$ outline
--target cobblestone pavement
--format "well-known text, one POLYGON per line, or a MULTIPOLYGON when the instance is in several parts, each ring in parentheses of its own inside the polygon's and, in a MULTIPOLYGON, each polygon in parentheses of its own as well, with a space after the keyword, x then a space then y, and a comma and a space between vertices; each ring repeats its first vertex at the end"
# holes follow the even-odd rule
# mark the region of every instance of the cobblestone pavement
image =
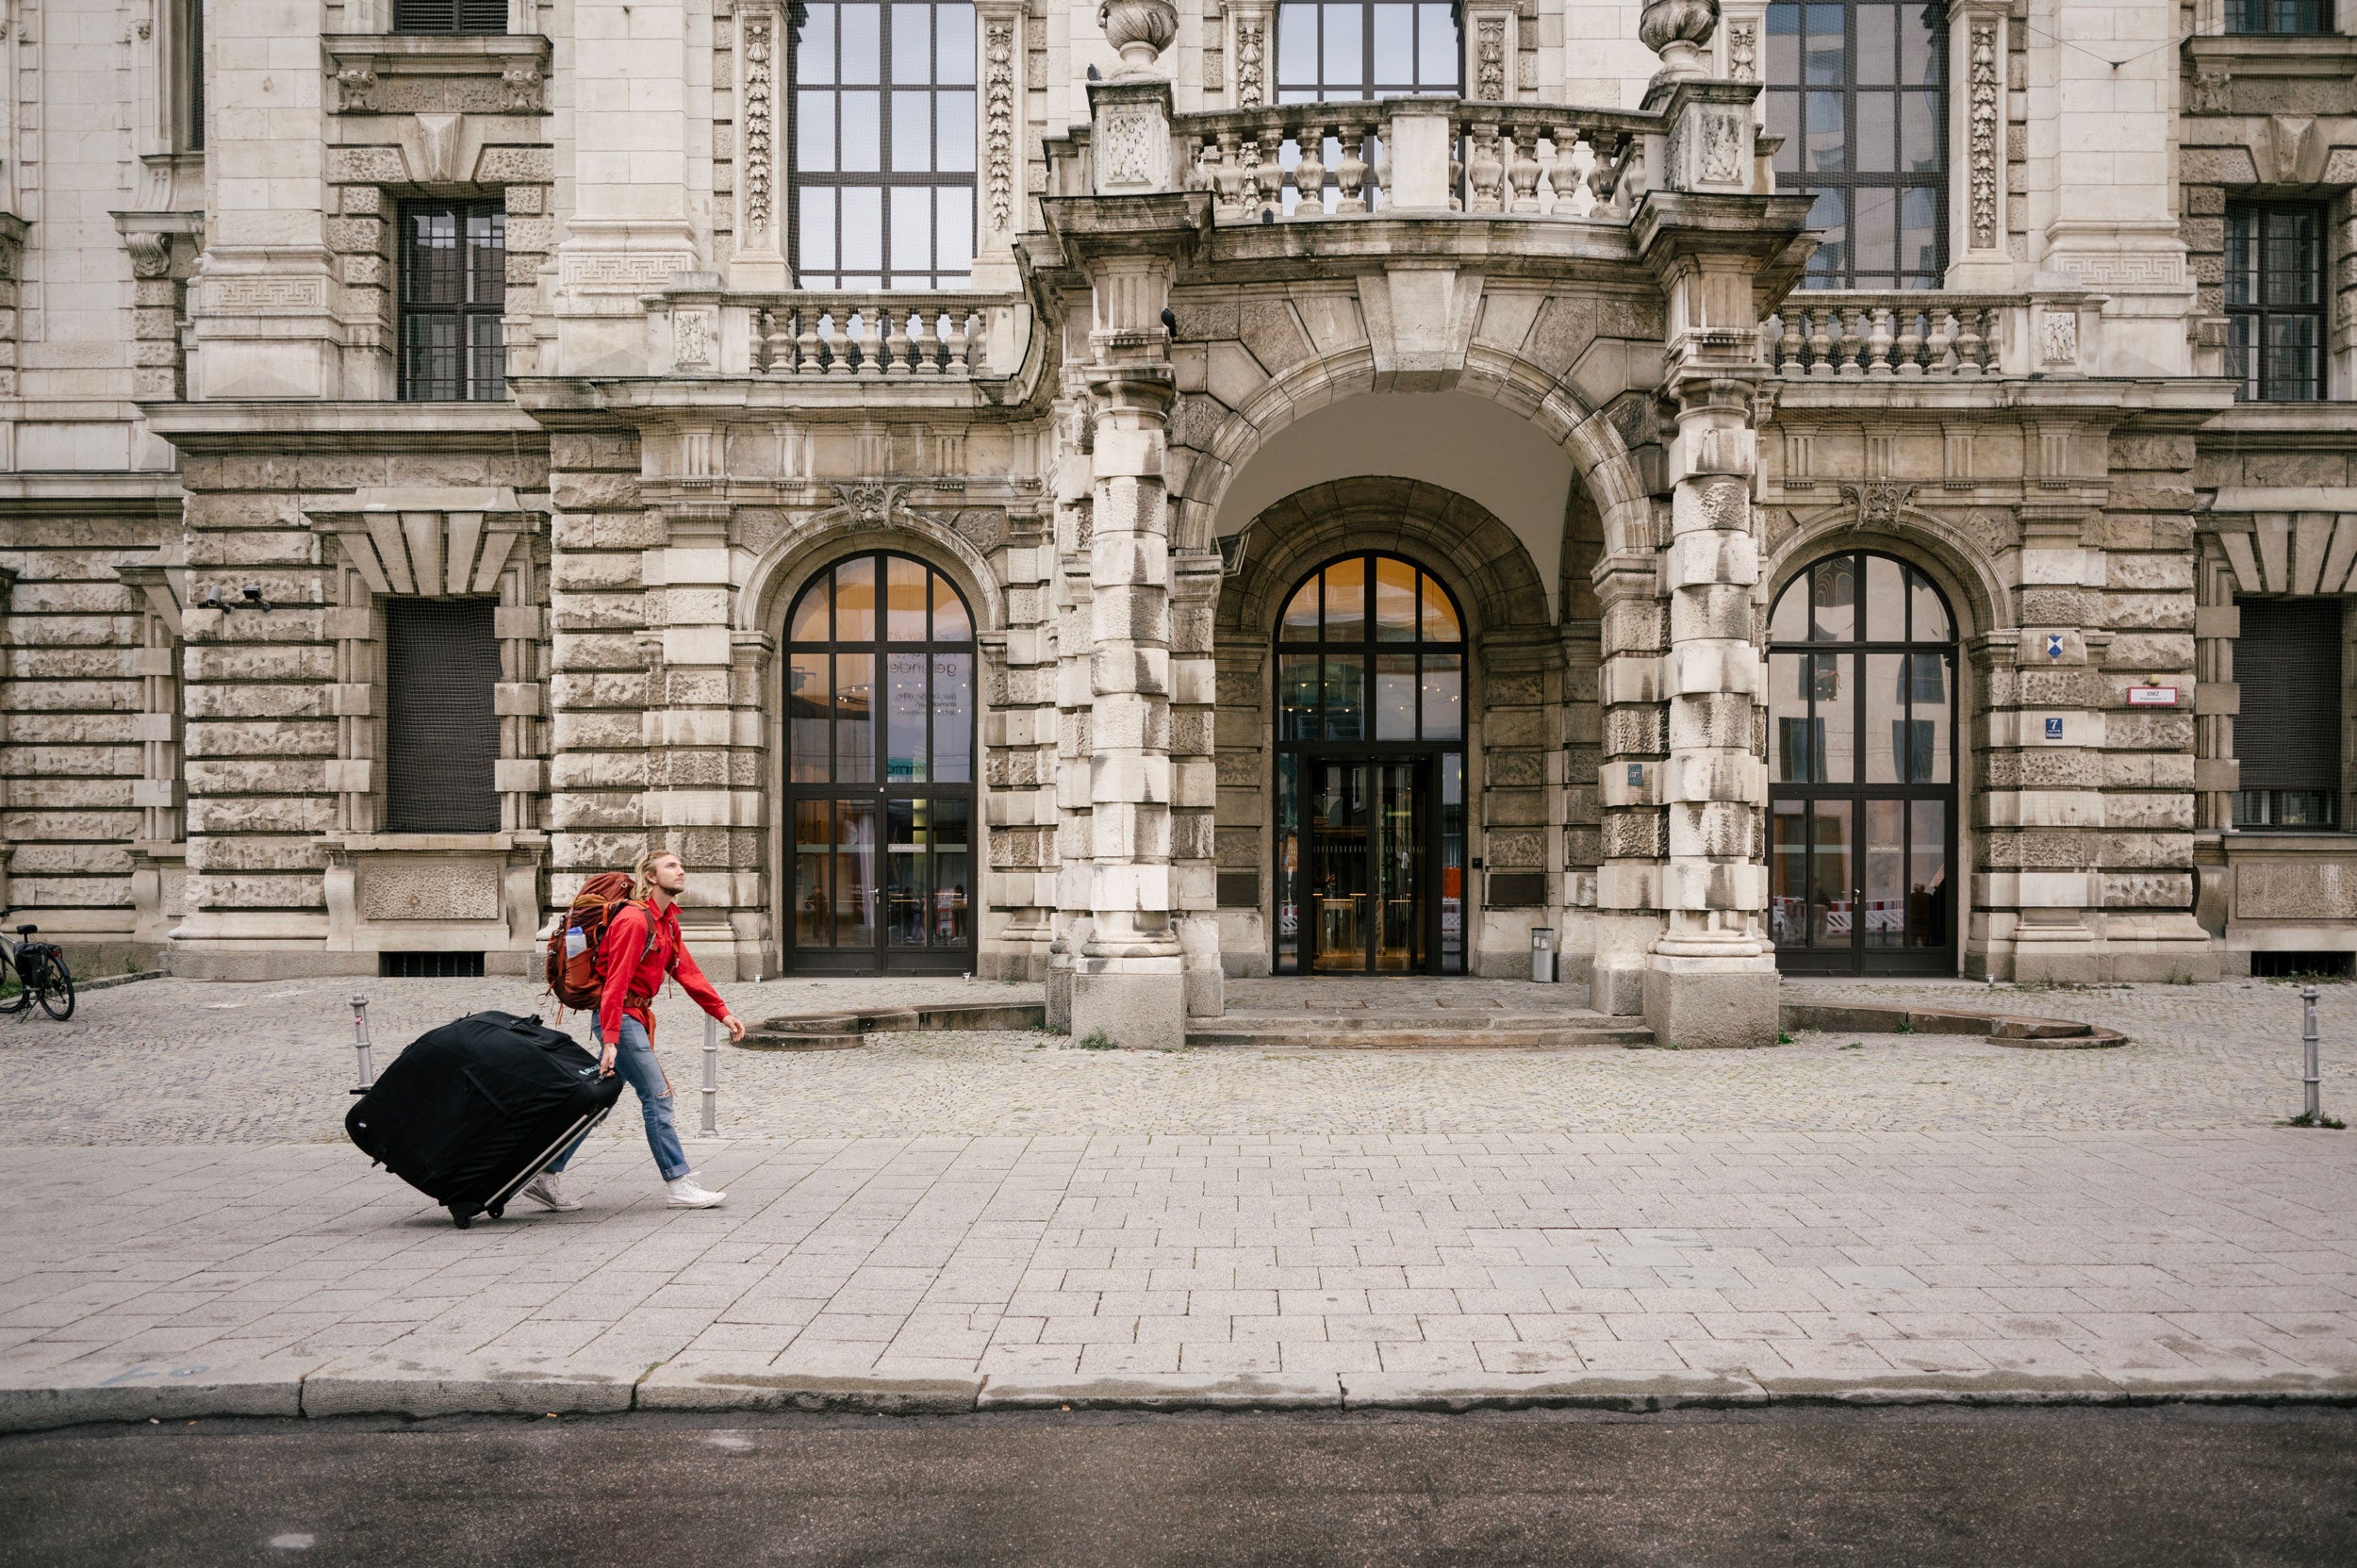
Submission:
MULTIPOLYGON (((1065 1039, 1024 1032, 882 1036, 861 1050, 816 1053, 720 1051, 719 1129, 735 1137, 1121 1132, 1219 1134, 1844 1130, 2003 1131, 2265 1128, 2298 1108, 2298 988, 2271 982, 2040 991, 1944 982, 1787 982, 1787 996, 1981 1007, 2085 1019, 2124 1030, 2135 1044, 2109 1051, 2028 1051, 1953 1035, 1803 1034, 1791 1047, 1746 1053, 1641 1050, 1346 1052, 1201 1049, 1171 1054, 1078 1050, 1065 1039)), ((91 993, 72 1023, 0 1018, 0 1050, 12 1084, 0 1144, 338 1143, 354 1069, 348 996, 368 993, 379 1065, 422 1029, 469 1010, 532 1011, 538 988, 520 981, 305 981, 237 985, 161 980, 91 993)), ((1036 999, 1038 988, 947 980, 771 982, 726 988, 744 1017, 923 999, 1036 999)), ((2357 985, 2322 988, 2327 1106, 2357 1113, 2357 985)), ((696 1126, 701 1018, 682 998, 660 1003, 658 1039, 679 1089, 681 1124, 696 1126)), ((1524 985, 1487 988, 1520 1008, 1580 993, 1524 985)), ((626 1107, 600 1136, 618 1147, 638 1139, 626 1107)))
MULTIPOLYGON (((0 1141, 0 1400, 225 1379, 325 1410, 404 1408, 385 1387, 484 1378, 533 1411, 591 1395, 656 1403, 774 1398, 794 1379, 905 1379, 1011 1400, 1211 1386, 1237 1378, 1311 1401, 1591 1378, 1675 1378, 1687 1392, 1897 1389, 2089 1395, 2196 1388, 2357 1395, 2357 1141, 2273 1126, 2296 1102, 2297 989, 2269 984, 1996 993, 1993 1006, 2115 1025, 2137 1042, 2111 1051, 2022 1051, 1948 1035, 1816 1036, 1766 1051, 1096 1052, 1035 1034, 898 1036, 856 1051, 787 1055, 723 1049, 722 1136, 688 1146, 729 1205, 700 1213, 664 1210, 629 1101, 575 1168, 589 1207, 453 1230, 435 1208, 341 1144, 352 1065, 346 981, 230 986, 162 980, 92 994, 71 1025, 0 1020, 13 1093, 0 1141)), ((380 1054, 455 1012, 532 1002, 520 982, 366 982, 380 1054)), ((1026 989, 945 982, 779 983, 729 988, 747 1017, 888 1000, 1028 998, 1026 989)), ((2326 988, 2327 1107, 2357 1108, 2349 1046, 2357 987, 2326 988)), ((1807 997, 1991 1005, 1978 986, 1843 982, 1792 987, 1807 997)), ((683 1089, 696 1081, 697 1015, 667 999, 659 1035, 683 1089)))

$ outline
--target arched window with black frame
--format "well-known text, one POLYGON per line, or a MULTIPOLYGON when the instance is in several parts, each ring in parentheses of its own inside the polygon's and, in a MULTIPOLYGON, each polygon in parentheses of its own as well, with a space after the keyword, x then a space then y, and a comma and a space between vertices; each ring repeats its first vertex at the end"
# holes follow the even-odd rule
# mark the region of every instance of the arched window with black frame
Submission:
POLYGON ((1772 613, 1770 634, 1770 924, 1780 967, 1792 973, 1953 974, 1956 953, 1957 652, 1954 622, 1941 591, 1921 570, 1891 555, 1845 551, 1817 561, 1782 589, 1772 613))
POLYGON ((1929 289, 1943 287, 1948 253, 1948 7, 1916 0, 1778 0, 1767 9, 1766 96, 1769 135, 1784 138, 1774 161, 1781 186, 1815 195, 1807 224, 1823 237, 1806 265, 1803 286, 1815 289, 1929 289))
POLYGON ((893 553, 866 552, 840 560, 803 587, 788 617, 783 666, 786 881, 792 904, 783 922, 788 967, 806 973, 959 973, 974 968, 976 708, 976 640, 967 602, 947 576, 919 559, 893 553))
POLYGON ((1289 597, 1277 629, 1276 652, 1275 970, 1279 973, 1463 973, 1469 904, 1466 870, 1466 638, 1457 602, 1434 575, 1396 556, 1360 552, 1328 562, 1302 581, 1289 597))
POLYGON ((975 250, 977 22, 970 0, 805 0, 792 7, 793 165, 790 184, 798 284, 807 289, 952 289, 969 286, 975 250))

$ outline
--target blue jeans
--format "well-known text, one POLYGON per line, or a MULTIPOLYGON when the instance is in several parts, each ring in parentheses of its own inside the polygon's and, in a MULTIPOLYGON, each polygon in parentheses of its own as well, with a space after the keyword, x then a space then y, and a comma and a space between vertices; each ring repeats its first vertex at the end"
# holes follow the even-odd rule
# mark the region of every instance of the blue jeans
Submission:
MULTIPOLYGON (((642 1024, 625 1015, 620 1023, 615 1070, 636 1091, 641 1106, 647 1139, 663 1180, 669 1181, 689 1174, 690 1166, 673 1124, 673 1092, 642 1024)), ((578 1140, 547 1167, 552 1172, 562 1171, 582 1145, 578 1140)))

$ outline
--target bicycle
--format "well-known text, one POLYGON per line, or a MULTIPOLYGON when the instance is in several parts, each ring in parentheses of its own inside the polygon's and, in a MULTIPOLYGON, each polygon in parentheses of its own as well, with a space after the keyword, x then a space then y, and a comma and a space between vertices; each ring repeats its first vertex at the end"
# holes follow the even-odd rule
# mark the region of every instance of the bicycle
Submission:
MULTIPOLYGON (((48 1015, 58 1022, 70 1019, 76 1004, 74 983, 65 956, 57 945, 33 941, 39 927, 25 923, 15 928, 18 938, 13 947, 0 934, 0 1013, 25 1015, 36 999, 48 1015), (13 983, 13 996, 7 989, 13 983)), ((14 912, 13 908, 0 908, 0 919, 14 912)))

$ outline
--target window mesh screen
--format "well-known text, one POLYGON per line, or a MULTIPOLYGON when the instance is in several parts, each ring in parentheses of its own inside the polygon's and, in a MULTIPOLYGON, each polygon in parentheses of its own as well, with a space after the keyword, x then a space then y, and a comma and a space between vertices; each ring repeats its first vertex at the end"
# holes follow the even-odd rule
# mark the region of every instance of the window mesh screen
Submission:
POLYGON ((501 827, 494 771, 501 746, 493 689, 502 677, 492 600, 391 599, 386 602, 386 830, 416 833, 489 833, 501 827))
POLYGON ((2240 601, 2241 627, 2234 652, 2234 671, 2242 697, 2234 730, 2241 789, 2338 792, 2340 785, 2342 607, 2338 598, 2240 601))
POLYGON ((395 0, 394 32, 401 33, 437 32, 469 34, 506 34, 508 27, 508 0, 395 0))

